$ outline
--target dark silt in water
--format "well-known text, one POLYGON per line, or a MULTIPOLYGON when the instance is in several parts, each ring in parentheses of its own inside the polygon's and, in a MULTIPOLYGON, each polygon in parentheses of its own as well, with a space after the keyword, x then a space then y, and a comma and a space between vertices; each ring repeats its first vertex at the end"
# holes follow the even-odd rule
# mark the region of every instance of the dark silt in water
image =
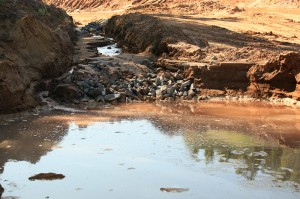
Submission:
POLYGON ((3 198, 73 198, 114 198, 218 198, 300 198, 300 110, 282 107, 271 107, 267 105, 223 104, 212 103, 189 104, 135 104, 92 110, 84 112, 68 110, 45 110, 34 113, 20 114, 2 118, 0 125, 0 183, 5 189, 3 198), (46 181, 41 180, 31 181, 28 178, 37 174, 50 172, 62 174, 66 177, 60 180, 46 181))

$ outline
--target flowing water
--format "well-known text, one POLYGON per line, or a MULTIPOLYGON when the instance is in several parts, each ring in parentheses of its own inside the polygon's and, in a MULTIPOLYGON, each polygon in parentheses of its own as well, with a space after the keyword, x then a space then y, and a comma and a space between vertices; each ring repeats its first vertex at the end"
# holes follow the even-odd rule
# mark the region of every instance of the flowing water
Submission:
POLYGON ((73 110, 41 109, 34 112, 3 117, 0 124, 0 183, 5 189, 3 198, 22 198, 26 199, 51 198, 104 198, 108 199, 127 198, 265 198, 300 198, 300 111, 296 109, 258 104, 250 105, 238 104, 205 103, 191 104, 140 104, 105 107, 99 110, 79 111, 73 110), (31 181, 27 179, 35 174, 48 172, 60 173, 66 176, 63 180, 43 181, 31 181))
POLYGON ((120 54, 121 54, 122 50, 122 49, 117 47, 117 44, 114 44, 110 45, 101 47, 97 47, 97 49, 98 53, 99 53, 103 55, 109 56, 111 57, 116 56, 120 54))

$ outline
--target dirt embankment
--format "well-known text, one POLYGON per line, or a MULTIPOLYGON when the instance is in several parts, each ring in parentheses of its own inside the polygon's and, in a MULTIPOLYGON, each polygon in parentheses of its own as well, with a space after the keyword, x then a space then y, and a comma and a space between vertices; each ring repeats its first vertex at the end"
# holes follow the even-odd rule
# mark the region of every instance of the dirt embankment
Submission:
POLYGON ((51 6, 47 6, 39 1, 33 0, 23 1, 19 0, 15 1, 6 0, 1 2, 0 7, 0 82, 0 112, 16 111, 35 106, 37 103, 34 93, 36 83, 43 78, 51 78, 59 75, 65 72, 72 62, 73 50, 73 42, 75 38, 75 34, 72 19, 64 11, 51 6))
POLYGON ((298 44, 271 41, 265 38, 251 35, 234 32, 224 28, 199 24, 187 24, 172 20, 157 18, 152 16, 136 13, 112 17, 108 22, 105 28, 106 33, 114 35, 120 45, 126 50, 130 52, 152 52, 160 57, 156 63, 156 67, 160 67, 172 72, 183 71, 183 78, 187 80, 191 80, 192 89, 197 90, 197 96, 205 99, 208 97, 224 97, 228 96, 243 97, 251 97, 267 99, 288 98, 292 98, 295 100, 300 100, 299 93, 299 77, 300 73, 299 69, 300 65, 299 53, 300 47, 298 44))
POLYGON ((132 0, 114 0, 116 1, 108 0, 60 0, 43 0, 45 3, 54 5, 68 11, 83 10, 87 11, 94 10, 116 9, 120 9, 127 8, 134 1, 132 0))
POLYGON ((135 53, 144 52, 144 51, 152 53, 160 56, 165 53, 179 56, 187 54, 190 58, 193 56, 201 56, 201 52, 200 47, 206 47, 207 45, 206 40, 198 39, 194 39, 176 26, 172 24, 166 23, 158 18, 147 15, 136 13, 119 16, 115 16, 110 19, 107 24, 105 28, 105 33, 108 34, 114 35, 118 41, 120 46, 122 46, 124 50, 135 53), (180 51, 176 46, 176 45, 184 46, 187 47, 182 49, 186 52, 180 51))
POLYGON ((120 9, 125 9, 143 11, 149 13, 156 13, 189 14, 193 14, 197 13, 214 11, 219 10, 229 10, 232 6, 251 7, 255 7, 294 8, 300 8, 300 0, 217 0, 219 1, 211 0, 197 0, 193 1, 187 0, 100 0, 70 0, 66 1, 62 0, 42 0, 49 4, 53 4, 64 9, 68 11, 78 11, 83 10, 88 11, 97 10, 120 9))

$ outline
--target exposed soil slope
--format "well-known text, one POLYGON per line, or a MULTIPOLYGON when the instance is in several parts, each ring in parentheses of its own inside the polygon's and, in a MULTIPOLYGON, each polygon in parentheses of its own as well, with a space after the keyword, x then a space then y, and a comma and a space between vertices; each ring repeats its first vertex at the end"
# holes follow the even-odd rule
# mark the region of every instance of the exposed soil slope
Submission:
POLYGON ((112 34, 119 40, 119 44, 123 46, 131 52, 151 52, 161 56, 156 63, 156 67, 161 67, 174 72, 183 70, 185 80, 190 79, 194 84, 194 88, 198 89, 198 94, 203 95, 205 99, 208 96, 247 96, 266 99, 273 98, 292 98, 296 100, 300 99, 299 81, 300 69, 300 45, 289 43, 278 42, 268 40, 257 36, 237 33, 223 28, 198 24, 187 24, 173 20, 157 18, 143 14, 135 13, 112 17, 108 22, 105 29, 107 33, 112 34))
POLYGON ((162 55, 163 53, 174 54, 178 54, 178 56, 184 54, 188 54, 189 57, 196 56, 201 56, 201 52, 200 47, 206 47, 207 45, 206 41, 201 39, 202 38, 194 39, 191 35, 185 34, 185 31, 170 23, 166 23, 158 18, 147 15, 143 15, 138 13, 124 15, 112 17, 108 22, 105 29, 106 34, 111 34, 115 36, 119 42, 121 46, 127 50, 136 53, 145 51, 153 53, 157 55, 162 55), (178 49, 173 47, 180 42, 181 45, 188 46, 190 52, 179 52, 178 49))
MULTIPOLYGON (((127 52, 132 53, 150 52, 158 56, 155 67, 164 69, 165 74, 172 72, 173 79, 180 72, 185 81, 190 80, 193 86, 187 86, 184 91, 196 91, 197 99, 207 99, 213 96, 228 97, 253 97, 269 99, 274 98, 292 98, 299 101, 298 61, 293 62, 289 61, 292 56, 296 61, 300 47, 300 0, 285 1, 281 0, 238 0, 234 1, 224 0, 211 1, 207 0, 190 1, 186 0, 165 0, 105 1, 80 1, 51 1, 51 2, 70 11, 75 20, 84 23, 90 20, 96 20, 117 13, 124 15, 111 17, 104 31, 115 38, 120 46, 127 52)), ((162 74, 154 72, 154 76, 160 77, 162 74)), ((168 90, 171 85, 167 85, 168 90)))
POLYGON ((64 72, 69 67, 72 62, 73 49, 73 45, 72 41, 75 37, 72 20, 64 11, 43 4, 39 1, 30 0, 28 1, 4 1, 0 6, 0 60, 0 112, 24 109, 36 105, 36 101, 33 94, 35 83, 44 78, 50 78, 58 75, 64 72))
POLYGON ((67 0, 43 0, 49 4, 53 4, 69 11, 80 10, 93 10, 118 9, 125 9, 129 8, 136 9, 147 9, 155 12, 155 10, 161 12, 186 12, 190 13, 192 12, 209 11, 218 9, 222 10, 229 6, 256 7, 272 7, 283 8, 281 7, 290 8, 300 8, 300 0, 232 0, 198 0, 194 1, 186 0, 99 0, 67 0))

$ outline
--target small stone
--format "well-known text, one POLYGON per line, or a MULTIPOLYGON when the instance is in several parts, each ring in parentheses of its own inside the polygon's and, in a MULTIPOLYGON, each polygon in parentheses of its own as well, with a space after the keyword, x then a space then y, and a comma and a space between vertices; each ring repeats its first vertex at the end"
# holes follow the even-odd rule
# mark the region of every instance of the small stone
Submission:
POLYGON ((182 88, 183 88, 187 87, 191 85, 191 80, 189 80, 182 83, 182 88))
POLYGON ((118 99, 122 96, 119 94, 107 94, 109 95, 105 95, 104 98, 105 101, 109 101, 110 102, 118 99))

